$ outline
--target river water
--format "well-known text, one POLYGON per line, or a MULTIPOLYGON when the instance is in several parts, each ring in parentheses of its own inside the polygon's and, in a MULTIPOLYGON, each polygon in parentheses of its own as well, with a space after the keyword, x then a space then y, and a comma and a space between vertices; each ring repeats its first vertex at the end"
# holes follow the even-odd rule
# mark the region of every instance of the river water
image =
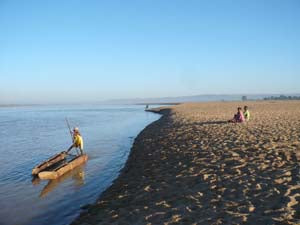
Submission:
POLYGON ((144 111, 144 106, 117 105, 85 105, 61 106, 40 106, 6 107, 0 108, 0 217, 0 225, 41 225, 45 224, 58 225, 68 224, 79 215, 82 206, 95 202, 100 193, 110 186, 127 160, 134 139, 143 128, 160 117, 159 115, 144 111), (65 120, 66 116, 72 126, 78 126, 84 139, 84 148, 89 157, 87 163, 55 180, 50 181, 46 180, 33 179, 31 172, 33 167, 51 156, 68 148, 71 144, 71 138, 65 120))

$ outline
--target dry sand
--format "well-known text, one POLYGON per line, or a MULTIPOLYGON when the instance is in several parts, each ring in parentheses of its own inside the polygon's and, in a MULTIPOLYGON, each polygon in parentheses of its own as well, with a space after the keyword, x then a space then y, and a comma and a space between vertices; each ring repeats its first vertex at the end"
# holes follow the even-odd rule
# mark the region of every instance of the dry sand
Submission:
POLYGON ((262 101, 260 102, 231 102, 184 104, 161 110, 163 117, 143 130, 136 139, 129 158, 119 177, 110 188, 103 193, 95 204, 88 207, 73 224, 227 224, 295 224, 300 223, 300 176, 299 172, 300 152, 300 101, 276 101, 272 102, 262 101), (241 124, 225 123, 236 111, 236 106, 248 105, 252 116, 249 122, 241 124))

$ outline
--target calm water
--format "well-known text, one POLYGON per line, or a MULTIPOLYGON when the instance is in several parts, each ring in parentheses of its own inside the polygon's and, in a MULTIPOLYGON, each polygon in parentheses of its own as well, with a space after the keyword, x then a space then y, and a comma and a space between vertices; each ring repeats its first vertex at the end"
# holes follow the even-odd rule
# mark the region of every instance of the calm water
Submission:
POLYGON ((96 106, 51 106, 7 108, 0 108, 0 150, 1 154, 0 163, 0 225, 39 225, 48 224, 59 225, 68 224, 79 214, 81 206, 95 201, 101 192, 107 188, 117 176, 127 159, 130 149, 135 137, 145 126, 159 118, 156 114, 144 112, 144 106, 96 106), (56 180, 50 181, 32 180, 31 171, 33 167, 54 154, 66 149, 71 145, 71 138, 65 122, 66 116, 69 120, 72 126, 79 126, 84 139, 85 149, 89 156, 88 162, 81 167, 68 173, 56 180))

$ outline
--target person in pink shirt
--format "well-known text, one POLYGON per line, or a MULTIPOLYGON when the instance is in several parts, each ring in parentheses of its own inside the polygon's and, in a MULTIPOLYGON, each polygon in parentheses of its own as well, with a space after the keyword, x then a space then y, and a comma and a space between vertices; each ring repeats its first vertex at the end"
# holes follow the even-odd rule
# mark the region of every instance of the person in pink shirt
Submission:
POLYGON ((233 119, 228 121, 228 122, 239 123, 244 122, 245 120, 244 115, 242 111, 242 109, 243 108, 239 107, 236 109, 238 110, 237 114, 235 114, 233 119))

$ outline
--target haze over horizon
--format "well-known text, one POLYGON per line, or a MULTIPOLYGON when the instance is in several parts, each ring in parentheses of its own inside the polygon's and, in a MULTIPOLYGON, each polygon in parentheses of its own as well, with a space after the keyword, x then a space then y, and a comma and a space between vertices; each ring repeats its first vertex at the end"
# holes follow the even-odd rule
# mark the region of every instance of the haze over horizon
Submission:
POLYGON ((296 0, 234 1, 146 1, 46 1, 15 1, 1 0, 0 5, 0 104, 101 101, 111 99, 172 97, 208 94, 285 94, 300 93, 300 13, 300 2, 296 0))

